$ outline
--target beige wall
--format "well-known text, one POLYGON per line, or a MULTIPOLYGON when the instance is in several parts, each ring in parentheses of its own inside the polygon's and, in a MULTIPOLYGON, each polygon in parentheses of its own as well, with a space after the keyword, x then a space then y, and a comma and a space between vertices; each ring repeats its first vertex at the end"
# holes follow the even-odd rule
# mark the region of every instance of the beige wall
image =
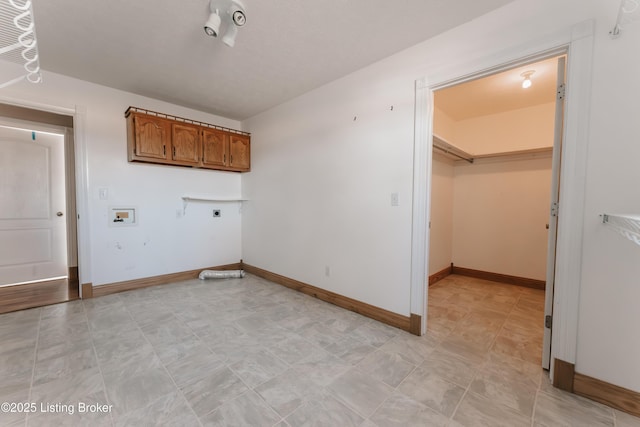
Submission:
MULTIPOLYGON (((542 280, 546 278, 547 224, 550 198, 551 156, 548 152, 541 157, 516 160, 512 158, 477 159, 474 164, 463 162, 448 163, 434 159, 433 170, 429 266, 430 274, 440 271, 452 262, 461 267, 542 280), (451 221, 446 220, 446 215, 451 215, 451 221)), ((461 149, 474 154, 487 154, 553 146, 554 102, 532 107, 456 121, 436 107, 434 111, 434 133, 461 149)))
POLYGON ((545 225, 548 221, 548 209, 550 197, 551 156, 547 158, 467 164, 460 164, 455 167, 453 213, 453 263, 462 267, 541 280, 545 280, 546 268, 547 232, 545 225))
POLYGON ((435 105, 434 108, 434 134, 450 142, 455 139, 455 129, 456 123, 453 119, 435 105))
MULTIPOLYGON (((519 109, 502 113, 482 116, 455 122, 453 136, 449 142, 458 147, 470 153, 478 155, 510 151, 515 151, 553 146, 553 140, 555 103, 548 103, 527 108, 519 109)), ((445 119, 441 126, 446 129, 450 126, 445 119)), ((434 119, 434 128, 436 128, 435 123, 436 115, 434 119)))
POLYGON ((454 179, 454 168, 453 161, 435 153, 432 165, 432 178, 431 205, 429 246, 430 250, 429 255, 429 274, 433 274, 450 266, 453 254, 453 217, 454 179))

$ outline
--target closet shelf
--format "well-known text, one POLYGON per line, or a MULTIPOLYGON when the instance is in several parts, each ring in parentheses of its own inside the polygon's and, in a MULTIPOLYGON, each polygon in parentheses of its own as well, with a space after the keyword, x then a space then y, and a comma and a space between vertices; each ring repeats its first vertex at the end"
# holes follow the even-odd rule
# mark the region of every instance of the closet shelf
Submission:
POLYGON ((552 153, 554 147, 546 147, 511 151, 482 154, 475 154, 469 153, 457 147, 438 135, 434 134, 433 137, 433 148, 441 151, 446 155, 453 157, 459 160, 464 160, 470 163, 482 160, 503 158, 506 159, 513 159, 534 158, 538 155, 543 154, 552 153))
POLYGON ((543 148, 538 148, 512 151, 500 152, 478 155, 474 155, 474 159, 486 159, 504 157, 527 157, 532 156, 538 154, 544 154, 553 152, 553 147, 541 147, 543 148))
POLYGON ((446 141, 445 139, 433 133, 433 148, 437 149, 441 151, 446 155, 452 156, 458 159, 464 160, 470 163, 474 163, 474 156, 455 146, 446 141))
POLYGON ((603 224, 607 225, 615 231, 640 246, 640 215, 614 214, 601 214, 603 224))

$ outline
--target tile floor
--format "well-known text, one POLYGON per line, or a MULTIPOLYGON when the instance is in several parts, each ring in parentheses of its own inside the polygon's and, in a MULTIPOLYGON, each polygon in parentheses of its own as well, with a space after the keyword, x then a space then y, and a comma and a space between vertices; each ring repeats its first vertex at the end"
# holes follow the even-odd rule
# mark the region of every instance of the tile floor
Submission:
POLYGON ((419 338, 250 275, 244 278, 221 281, 190 281, 0 315, 0 402, 28 402, 37 404, 34 413, 0 412, 0 426, 90 425, 95 426, 364 426, 640 426, 640 420, 596 403, 553 389, 540 365, 542 292, 457 276, 449 277, 430 288, 429 332, 419 338), (112 405, 107 413, 80 411, 82 404, 112 405))

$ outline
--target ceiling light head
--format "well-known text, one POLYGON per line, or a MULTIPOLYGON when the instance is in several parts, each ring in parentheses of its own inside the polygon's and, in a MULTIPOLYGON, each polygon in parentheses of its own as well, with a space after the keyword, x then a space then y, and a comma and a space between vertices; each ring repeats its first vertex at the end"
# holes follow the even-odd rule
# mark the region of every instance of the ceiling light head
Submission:
POLYGON ((221 18, 219 14, 217 8, 216 11, 211 13, 206 23, 205 22, 204 30, 206 34, 212 37, 217 37, 220 31, 221 18))
POLYGON ((245 25, 246 21, 246 16, 244 8, 241 3, 234 1, 233 0, 229 11, 232 21, 235 26, 241 27, 245 25))
POLYGON ((522 83, 522 88, 525 89, 529 88, 532 84, 531 80, 531 76, 536 72, 533 70, 522 72, 521 75, 524 79, 522 83))

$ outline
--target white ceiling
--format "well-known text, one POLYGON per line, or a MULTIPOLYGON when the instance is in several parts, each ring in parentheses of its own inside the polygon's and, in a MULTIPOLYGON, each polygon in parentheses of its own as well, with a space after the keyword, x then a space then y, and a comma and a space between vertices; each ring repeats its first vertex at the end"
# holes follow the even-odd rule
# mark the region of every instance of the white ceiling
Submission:
POLYGON ((558 56, 546 60, 530 64, 436 91, 434 95, 435 106, 455 121, 463 120, 485 115, 494 114, 517 109, 530 107, 555 101, 557 81, 557 70, 558 56), (532 86, 526 89, 522 88, 523 77, 522 73, 527 71, 534 71, 531 77, 532 86))
POLYGON ((203 27, 209 13, 209 0, 82 0, 33 0, 33 4, 41 64, 43 69, 235 119, 247 118, 504 5, 512 0, 327 0, 320 1, 286 0, 243 0, 247 10, 247 24, 240 30, 234 49, 204 34, 203 27))

